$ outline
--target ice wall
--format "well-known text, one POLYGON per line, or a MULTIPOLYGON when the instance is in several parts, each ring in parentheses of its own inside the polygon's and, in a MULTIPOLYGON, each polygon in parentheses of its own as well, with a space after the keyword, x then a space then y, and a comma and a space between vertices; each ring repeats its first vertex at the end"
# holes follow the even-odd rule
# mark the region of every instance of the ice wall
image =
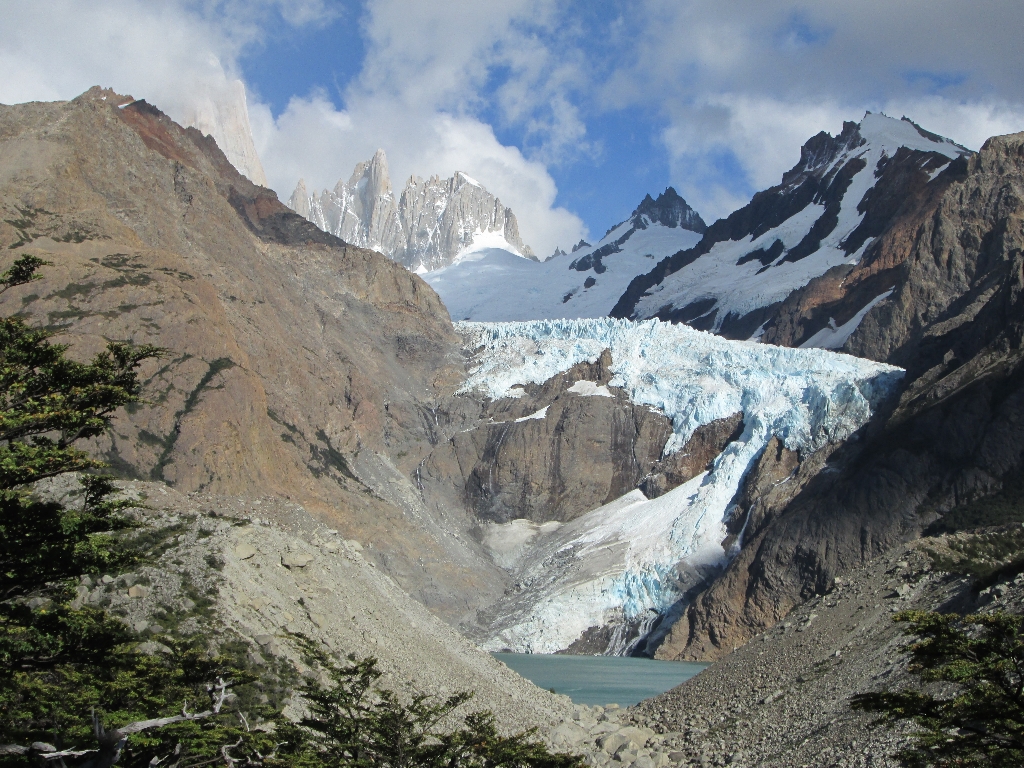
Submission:
POLYGON ((613 378, 608 386, 623 388, 633 402, 660 409, 675 427, 665 453, 681 449, 697 426, 743 411, 743 435, 727 447, 708 471, 658 499, 648 500, 638 491, 584 515, 538 541, 516 575, 519 587, 500 604, 487 648, 548 653, 566 648, 588 628, 621 621, 638 621, 646 613, 665 610, 680 598, 696 573, 726 561, 724 517, 748 470, 774 435, 792 450, 810 451, 851 436, 895 388, 904 372, 894 367, 819 349, 800 350, 731 340, 655 320, 636 323, 621 319, 457 324, 469 349, 479 350, 465 388, 478 390, 495 399, 508 396, 513 387, 544 381, 582 361, 595 362, 604 349, 611 349, 613 378))

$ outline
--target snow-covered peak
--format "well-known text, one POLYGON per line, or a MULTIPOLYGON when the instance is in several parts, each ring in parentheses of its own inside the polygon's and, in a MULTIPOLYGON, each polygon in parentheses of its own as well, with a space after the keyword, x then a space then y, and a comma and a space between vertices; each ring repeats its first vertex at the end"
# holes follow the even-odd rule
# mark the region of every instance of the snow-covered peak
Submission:
POLYGON ((393 191, 385 152, 380 148, 370 160, 357 164, 347 183, 340 179, 333 190, 310 195, 301 180, 291 198, 291 207, 316 225, 350 243, 380 251, 421 275, 465 259, 466 255, 499 249, 527 258, 533 258, 532 250, 521 240, 515 215, 477 181, 459 170, 447 180, 434 176, 427 180, 411 175, 397 201, 393 191))
MULTIPOLYGON (((702 240, 693 249, 678 253, 630 285, 612 312, 613 316, 640 318, 657 317, 745 340, 759 334, 788 296, 833 268, 855 266, 896 215, 902 202, 933 181, 950 162, 970 151, 946 139, 927 132, 906 118, 900 120, 868 112, 860 123, 847 122, 837 137, 823 132, 809 139, 801 149, 801 158, 776 187, 757 193, 748 205, 710 226, 702 240)), ((840 337, 831 333, 830 344, 840 337)))
POLYGON ((967 149, 943 137, 925 131, 908 118, 896 119, 880 113, 867 112, 859 125, 859 131, 868 146, 879 151, 892 155, 901 147, 924 152, 937 152, 953 159, 968 153, 967 149))
POLYGON ((429 274, 425 279, 438 292, 454 319, 497 321, 606 316, 634 277, 647 271, 662 258, 695 245, 705 223, 670 187, 655 200, 649 194, 629 219, 615 226, 594 246, 581 239, 568 254, 560 249, 542 263, 513 257, 515 243, 502 244, 495 231, 487 240, 474 239, 472 246, 462 251, 452 265, 429 274))

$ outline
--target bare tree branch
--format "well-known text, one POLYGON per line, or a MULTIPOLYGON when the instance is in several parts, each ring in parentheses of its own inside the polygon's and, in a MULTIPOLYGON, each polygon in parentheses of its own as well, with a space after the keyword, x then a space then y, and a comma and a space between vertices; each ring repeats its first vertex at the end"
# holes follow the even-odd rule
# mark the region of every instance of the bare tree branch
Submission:
MULTIPOLYGON (((218 683, 208 687, 212 705, 211 709, 195 713, 189 713, 185 704, 180 715, 134 722, 117 729, 106 731, 94 709, 93 714, 94 733, 101 746, 97 749, 58 751, 51 745, 36 742, 29 747, 13 744, 0 745, 0 755, 18 755, 35 754, 43 761, 59 760, 63 763, 63 757, 80 757, 90 754, 96 754, 94 758, 82 764, 79 768, 111 768, 119 759, 129 736, 149 729, 182 722, 199 720, 219 714, 229 694, 230 683, 219 677, 218 683)), ((237 744, 222 747, 222 754, 232 767, 237 759, 227 757, 225 750, 241 745, 241 738, 237 744)), ((150 765, 154 768, 167 758, 153 759, 150 765)))

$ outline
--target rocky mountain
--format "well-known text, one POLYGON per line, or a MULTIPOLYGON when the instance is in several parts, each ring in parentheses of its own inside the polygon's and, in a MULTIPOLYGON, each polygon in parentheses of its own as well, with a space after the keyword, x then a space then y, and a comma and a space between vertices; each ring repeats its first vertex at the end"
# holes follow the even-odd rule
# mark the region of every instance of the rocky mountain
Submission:
POLYGON ((348 182, 339 181, 333 190, 311 195, 303 180, 299 182, 289 202, 292 209, 324 230, 349 243, 381 252, 416 272, 426 272, 445 267, 483 248, 498 248, 517 256, 533 258, 532 250, 522 242, 514 213, 473 179, 460 172, 448 179, 411 177, 396 203, 384 150, 378 150, 370 161, 357 164, 348 182))
MULTIPOLYGON (((848 122, 839 136, 820 133, 803 145, 800 162, 784 175, 781 184, 756 194, 748 205, 710 226, 699 244, 671 255, 631 284, 610 313, 616 317, 659 318, 721 333, 731 338, 777 340, 774 323, 784 301, 815 278, 849 272, 863 259, 877 237, 892 224, 906 200, 943 188, 947 182, 942 171, 969 151, 910 122, 869 113, 857 124, 848 122)), ((835 318, 821 317, 798 343, 836 349, 841 348, 862 316, 894 286, 886 285, 870 296, 857 294, 861 302, 853 313, 835 318)))
MULTIPOLYGON (((73 101, 0 107, 0 242, 11 256, 31 252, 53 262, 41 281, 5 292, 3 302, 35 324, 50 328, 86 356, 110 339, 134 338, 169 350, 146 370, 148 406, 118 417, 112 436, 95 446, 123 476, 165 484, 177 492, 300 505, 314 522, 362 545, 362 558, 436 615, 492 648, 650 653, 665 658, 720 658, 834 583, 834 578, 898 546, 960 502, 997 490, 1019 473, 1023 451, 1020 256, 1024 248, 1024 136, 994 138, 975 156, 922 135, 909 122, 885 121, 886 130, 907 130, 947 152, 896 151, 863 180, 852 150, 873 147, 869 120, 837 140, 807 145, 802 185, 828 189, 845 172, 857 182, 905 178, 908 190, 886 217, 865 203, 859 261, 830 268, 778 304, 761 338, 790 329, 789 346, 819 332, 813 325, 827 313, 839 328, 861 312, 843 347, 861 357, 735 341, 671 323, 611 320, 453 325, 441 300, 422 279, 393 261, 324 233, 238 173, 211 138, 177 125, 149 104, 95 89, 73 101), (892 293, 865 311, 862 299, 883 284, 892 293), (885 177, 900 157, 910 171, 885 177)), ((646 201, 596 246, 583 244, 565 257, 565 272, 601 281, 651 237, 703 237, 673 224, 697 225, 673 194, 646 201)), ((383 157, 360 170, 360 177, 382 185, 383 157)), ((387 206, 374 206, 378 233, 387 230, 387 206)), ((861 196, 882 206, 882 192, 861 196)))
POLYGON ((696 244, 707 227, 700 216, 670 187, 655 200, 648 195, 626 220, 612 227, 595 246, 581 240, 568 255, 559 249, 543 263, 531 263, 511 257, 501 249, 480 250, 457 263, 424 276, 425 280, 437 291, 455 319, 480 321, 506 321, 607 316, 632 280, 647 271, 660 259, 696 244))
POLYGON ((249 119, 244 84, 238 79, 228 84, 226 93, 217 96, 196 94, 189 103, 182 118, 182 124, 187 127, 194 127, 204 134, 212 136, 231 164, 241 173, 258 186, 269 187, 263 167, 254 144, 249 119))
POLYGON ((656 651, 664 658, 719 658, 784 617, 792 608, 827 589, 833 578, 919 535, 924 526, 961 505, 1019 482, 1024 445, 1020 408, 1024 398, 1022 272, 1024 245, 1024 133, 989 139, 978 154, 957 159, 923 189, 902 201, 892 222, 879 234, 844 282, 830 273, 784 304, 776 328, 793 328, 814 313, 799 308, 822 306, 835 314, 860 302, 864 294, 884 285, 893 292, 868 312, 843 346, 866 357, 902 365, 908 371, 899 402, 871 425, 857 441, 848 442, 819 469, 780 448, 763 454, 738 505, 746 520, 746 545, 718 579, 683 609, 682 616, 656 651), (830 305, 819 292, 824 286, 833 291, 830 305))
MULTIPOLYGON (((345 537, 363 542, 366 557, 437 615, 477 637, 506 637, 512 626, 528 626, 530 588, 516 587, 551 541, 552 522, 568 526, 559 536, 602 534, 610 547, 649 512, 663 520, 641 572, 614 566, 605 576, 646 586, 611 605, 573 606, 577 631, 522 639, 564 649, 589 633, 639 633, 645 621, 736 555, 728 505, 757 455, 776 436, 791 453, 833 446, 861 425, 889 389, 892 370, 816 351, 778 354, 662 325, 541 325, 532 330, 453 328, 444 306, 427 284, 395 262, 324 233, 239 174, 208 136, 176 125, 151 105, 95 90, 69 103, 19 105, 0 109, 0 205, 5 206, 0 241, 12 255, 29 251, 54 262, 42 281, 10 291, 3 297, 31 321, 64 333, 84 355, 110 338, 133 338, 168 348, 168 356, 146 372, 148 397, 160 407, 136 409, 116 421, 112 437, 96 446, 124 476, 167 483, 179 491, 288 499, 345 537), (661 538, 673 527, 704 543, 690 552, 666 548, 661 538), (790 371, 784 382, 756 373, 757 367, 790 371), (617 498, 632 510, 608 518, 617 498), (645 343, 664 350, 645 361, 645 343), (500 370, 500 389, 484 374, 500 370), (695 503, 689 483, 702 483, 695 503)), ((604 276, 646 236, 699 235, 661 222, 686 223, 686 209, 667 191, 594 246, 576 249, 574 274, 604 276)), ((370 163, 360 177, 380 182, 383 165, 370 163)), ((571 599, 570 580, 551 587, 571 599)))
POLYGON ((434 410, 464 376, 461 344, 439 299, 420 278, 379 254, 342 243, 287 209, 271 191, 252 184, 235 170, 211 138, 177 125, 151 105, 95 89, 70 102, 26 104, 0 108, 0 242, 10 256, 30 252, 53 262, 39 282, 6 293, 3 300, 31 322, 62 334, 84 356, 113 339, 133 339, 167 348, 167 357, 146 370, 148 398, 156 405, 124 414, 96 449, 124 476, 168 483, 179 491, 290 498, 348 537, 365 543, 368 555, 416 598, 455 624, 504 589, 504 577, 477 544, 461 534, 469 524, 454 506, 443 521, 424 507, 411 477, 434 440, 434 410))

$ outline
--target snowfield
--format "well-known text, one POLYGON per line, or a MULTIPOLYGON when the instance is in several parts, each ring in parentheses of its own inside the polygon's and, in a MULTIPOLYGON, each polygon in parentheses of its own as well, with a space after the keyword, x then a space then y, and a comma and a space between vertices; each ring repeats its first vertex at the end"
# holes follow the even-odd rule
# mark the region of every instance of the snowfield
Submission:
POLYGON ((648 222, 647 229, 636 231, 621 245, 622 251, 603 257, 603 273, 570 269, 570 264, 621 237, 631 224, 627 221, 612 229, 597 245, 585 247, 573 253, 554 256, 543 262, 535 262, 512 253, 509 246, 480 239, 452 265, 420 275, 441 297, 453 320, 494 321, 509 321, 571 317, 602 317, 608 315, 633 278, 651 270, 661 258, 694 246, 702 236, 692 231, 648 222))
MULTIPOLYGON (((517 395, 524 384, 542 382, 580 362, 595 362, 604 349, 611 349, 613 378, 608 387, 622 388, 633 402, 660 410, 673 422, 673 434, 664 452, 680 450, 698 426, 743 411, 743 434, 723 451, 710 470, 657 499, 649 500, 638 490, 566 524, 537 532, 527 553, 517 560, 517 591, 504 598, 484 648, 548 654, 566 648, 589 628, 648 621, 672 606, 704 569, 722 565, 730 555, 722 549, 727 512, 746 474, 774 435, 790 449, 809 452, 850 436, 866 422, 882 400, 894 392, 903 374, 902 369, 820 349, 794 349, 727 340, 711 334, 653 320, 639 322, 605 319, 456 324, 469 349, 480 349, 464 389, 481 391, 494 399, 517 395)), ((508 536, 518 539, 521 521, 508 523, 508 536)), ((499 542, 502 526, 492 526, 486 535, 499 542)))

